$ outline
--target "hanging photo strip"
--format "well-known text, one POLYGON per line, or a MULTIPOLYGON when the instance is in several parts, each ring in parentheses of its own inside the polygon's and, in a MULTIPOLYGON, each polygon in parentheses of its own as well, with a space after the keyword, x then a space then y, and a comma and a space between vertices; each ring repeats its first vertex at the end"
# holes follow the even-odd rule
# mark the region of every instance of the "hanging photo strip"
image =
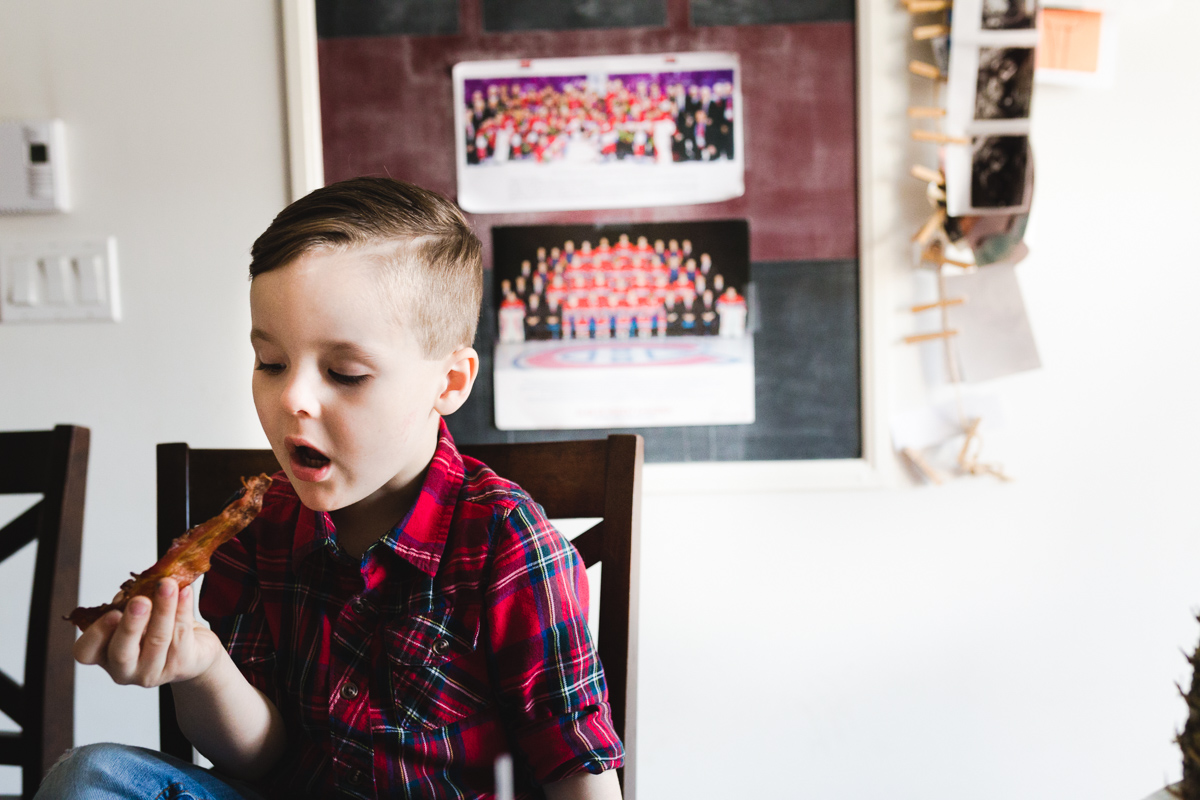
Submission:
POLYGON ((749 251, 747 222, 735 220, 613 225, 561 225, 494 228, 496 333, 494 388, 496 427, 502 430, 749 424, 755 420, 753 335, 748 320, 749 251))
POLYGON ((456 137, 458 203, 467 211, 480 213, 593 209, 717 202, 743 195, 744 183, 740 77, 737 54, 694 52, 678 54, 465 62, 453 66, 456 137))
POLYGON ((954 7, 948 80, 945 131, 950 140, 943 151, 948 214, 952 217, 972 215, 1015 214, 1029 210, 1033 184, 1033 163, 1028 141, 1038 38, 1036 0, 958 0, 954 7))

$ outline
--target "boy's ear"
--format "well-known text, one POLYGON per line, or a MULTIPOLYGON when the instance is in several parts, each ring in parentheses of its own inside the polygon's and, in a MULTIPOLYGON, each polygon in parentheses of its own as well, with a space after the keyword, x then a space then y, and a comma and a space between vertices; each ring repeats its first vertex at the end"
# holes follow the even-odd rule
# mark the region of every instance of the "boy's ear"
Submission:
POLYGON ((471 346, 457 350, 447 357, 445 381, 442 392, 435 401, 434 409, 441 415, 445 416, 457 411, 465 402, 469 396, 479 370, 479 355, 471 346))

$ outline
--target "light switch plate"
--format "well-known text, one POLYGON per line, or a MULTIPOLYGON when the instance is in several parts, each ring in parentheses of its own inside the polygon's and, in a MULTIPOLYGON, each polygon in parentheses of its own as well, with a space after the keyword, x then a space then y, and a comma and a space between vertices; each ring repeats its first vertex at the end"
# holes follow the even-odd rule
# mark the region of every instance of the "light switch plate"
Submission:
POLYGON ((120 317, 116 237, 79 241, 21 242, 0 242, 0 323, 56 321, 117 321, 120 317))

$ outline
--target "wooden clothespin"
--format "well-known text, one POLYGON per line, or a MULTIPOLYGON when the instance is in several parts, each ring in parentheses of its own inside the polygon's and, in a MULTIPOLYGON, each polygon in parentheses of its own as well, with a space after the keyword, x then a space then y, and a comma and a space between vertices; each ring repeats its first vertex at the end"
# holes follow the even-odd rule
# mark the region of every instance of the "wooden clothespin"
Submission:
POLYGON ((975 266, 974 264, 953 259, 946 257, 943 249, 939 242, 926 249, 921 256, 922 260, 939 265, 949 265, 966 269, 975 266))
POLYGON ((940 486, 945 483, 946 477, 938 470, 933 467, 919 452, 912 448, 903 448, 900 452, 916 472, 932 484, 940 486))
POLYGON ((909 64, 908 68, 910 72, 918 76, 933 80, 945 80, 945 78, 940 70, 936 65, 917 60, 912 60, 909 64))
POLYGON ((1005 473, 1001 465, 984 464, 979 461, 979 455, 982 450, 982 438, 979 434, 979 429, 982 419, 976 418, 969 422, 964 432, 965 439, 957 460, 960 468, 963 472, 975 476, 990 474, 1005 482, 1009 482, 1013 479, 1005 473))
POLYGON ((927 183, 933 183, 940 186, 944 186, 945 182, 945 178, 942 172, 919 164, 911 167, 910 174, 915 178, 927 183))
POLYGON ((950 26, 943 24, 933 24, 927 25, 915 26, 912 31, 913 39, 917 41, 922 41, 950 35, 951 30, 950 26))
POLYGON ((951 144, 966 145, 971 143, 970 138, 947 135, 939 132, 922 130, 917 129, 911 132, 912 138, 917 141, 930 142, 941 144, 951 144))
POLYGON ((966 302, 965 298, 948 298, 950 299, 940 300, 936 302, 916 305, 912 306, 910 310, 913 313, 919 313, 937 308, 941 308, 961 305, 966 302))
POLYGON ((903 340, 905 344, 914 344, 941 339, 946 339, 958 335, 959 331, 951 329, 937 332, 907 336, 903 340))
POLYGON ((978 437, 978 430, 981 423, 981 418, 974 418, 969 421, 964 431, 965 437, 964 442, 957 459, 960 466, 966 467, 968 463, 971 447, 976 441, 978 437))
POLYGON ((939 208, 913 237, 912 241, 923 246, 927 245, 930 241, 943 226, 945 222, 947 214, 945 208, 939 208))
POLYGON ((951 0, 905 0, 905 5, 908 11, 913 14, 929 13, 933 12, 949 10, 952 6, 951 0))
POLYGON ((910 118, 919 119, 923 119, 940 118, 945 117, 947 113, 945 109, 937 107, 909 107, 907 113, 910 118))

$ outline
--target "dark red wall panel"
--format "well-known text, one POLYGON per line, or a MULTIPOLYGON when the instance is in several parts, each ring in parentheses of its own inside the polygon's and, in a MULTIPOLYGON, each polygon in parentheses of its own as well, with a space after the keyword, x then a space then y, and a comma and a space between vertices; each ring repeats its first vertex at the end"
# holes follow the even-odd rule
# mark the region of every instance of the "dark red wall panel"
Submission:
POLYGON ((749 218, 752 261, 769 261, 855 258, 857 254, 855 43, 853 22, 827 22, 805 24, 699 28, 625 29, 448 36, 335 38, 320 41, 319 52, 325 172, 327 182, 363 175, 391 175, 454 197, 456 184, 451 66, 459 61, 693 51, 733 51, 741 60, 745 141, 746 193, 742 198, 703 205, 589 211, 474 215, 473 222, 485 245, 485 263, 491 264, 490 226, 495 225, 749 218))

